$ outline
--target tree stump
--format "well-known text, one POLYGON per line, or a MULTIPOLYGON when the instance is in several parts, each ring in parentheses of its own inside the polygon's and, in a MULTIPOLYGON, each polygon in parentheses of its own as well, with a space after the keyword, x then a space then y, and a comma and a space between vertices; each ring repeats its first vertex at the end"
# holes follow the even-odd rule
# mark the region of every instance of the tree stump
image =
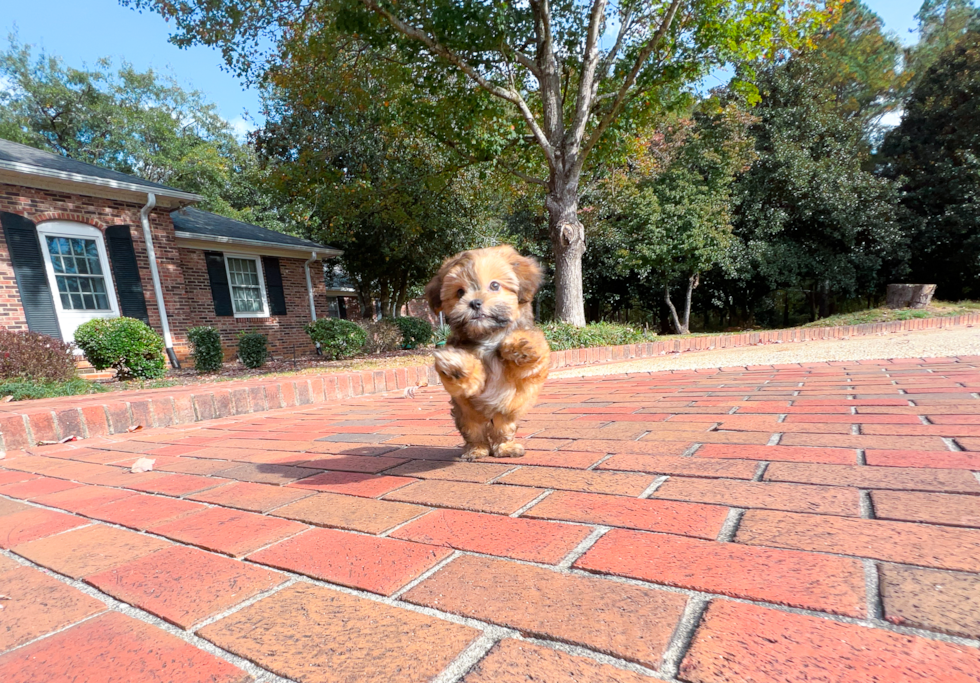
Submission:
POLYGON ((927 307, 932 299, 936 288, 936 284, 888 284, 886 295, 886 305, 891 309, 908 308, 919 309, 927 307))

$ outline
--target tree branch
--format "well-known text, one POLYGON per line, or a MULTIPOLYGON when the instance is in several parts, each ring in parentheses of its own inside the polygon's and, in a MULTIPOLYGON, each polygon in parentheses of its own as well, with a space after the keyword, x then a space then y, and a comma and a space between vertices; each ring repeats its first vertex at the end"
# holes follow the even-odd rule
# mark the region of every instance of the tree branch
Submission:
POLYGON ((605 11, 606 0, 594 0, 592 8, 583 56, 582 71, 580 76, 575 108, 575 116, 571 130, 572 138, 572 150, 577 151, 578 145, 584 135, 591 111, 591 102, 595 91, 594 86, 596 71, 599 61, 598 37, 605 11))
POLYGON ((518 108, 535 137, 536 141, 542 148, 551 163, 554 158, 554 151, 549 141, 535 119, 533 114, 519 92, 502 88, 489 81, 461 56, 441 44, 424 31, 403 21, 372 0, 360 0, 365 7, 386 19, 396 30, 408 37, 423 43, 432 53, 445 59, 454 65, 481 87, 492 94, 513 104, 518 108))
POLYGON ((585 146, 580 158, 583 161, 618 114, 630 89, 634 84, 639 73, 649 57, 657 48, 670 27, 679 8, 686 0, 673 0, 658 30, 641 50, 636 59, 630 71, 619 90, 613 105, 596 127, 585 146))

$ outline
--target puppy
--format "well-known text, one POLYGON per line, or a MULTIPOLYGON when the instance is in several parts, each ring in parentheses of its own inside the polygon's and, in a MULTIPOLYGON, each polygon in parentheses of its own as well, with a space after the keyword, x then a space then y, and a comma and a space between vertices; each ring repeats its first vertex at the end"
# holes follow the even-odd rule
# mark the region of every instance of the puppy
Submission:
POLYGON ((522 457, 525 449, 514 440, 518 420, 533 406, 549 371, 550 348, 542 332, 535 327, 531 302, 541 282, 541 270, 536 260, 522 256, 509 245, 463 252, 446 260, 424 291, 432 311, 444 313, 451 331, 445 347, 435 351, 435 368, 451 398, 453 418, 466 444, 463 459, 472 460, 489 455, 496 457, 522 457))

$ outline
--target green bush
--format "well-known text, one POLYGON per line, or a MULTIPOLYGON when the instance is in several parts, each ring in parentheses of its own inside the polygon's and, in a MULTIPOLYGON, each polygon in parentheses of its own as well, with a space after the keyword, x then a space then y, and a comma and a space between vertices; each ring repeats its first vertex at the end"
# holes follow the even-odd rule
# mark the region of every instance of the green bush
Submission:
POLYGON ((82 324, 75 331, 75 342, 84 353, 87 360, 98 370, 114 368, 119 379, 154 379, 162 377, 166 371, 163 339, 142 321, 131 318, 121 317, 109 319, 95 319, 82 324))
POLYGON ((656 336, 630 326, 604 322, 594 323, 581 328, 567 323, 553 322, 540 326, 551 348, 556 351, 578 348, 584 348, 604 346, 613 346, 652 341, 656 336))
POLYGON ((433 327, 428 321, 420 318, 412 317, 398 317, 393 319, 394 324, 399 328, 402 336, 402 348, 411 349, 428 345, 432 341, 433 333, 433 327))
POLYGON ((238 355, 244 365, 249 368, 258 368, 265 364, 268 357, 267 338, 263 334, 255 332, 251 333, 243 333, 239 334, 238 343, 238 355))
POLYGON ((389 319, 382 319, 374 322, 368 321, 363 323, 366 334, 366 340, 364 346, 364 351, 369 354, 387 353, 401 348, 402 338, 401 330, 389 319))
POLYGON ((322 318, 306 325, 305 330, 314 343, 319 343, 323 355, 329 359, 335 360, 353 357, 362 352, 367 336, 366 331, 354 322, 335 318, 322 318))
POLYGON ((447 324, 443 324, 435 327, 433 335, 433 343, 437 345, 441 343, 445 343, 451 333, 451 329, 447 324))
POLYGON ((70 380, 76 376, 75 357, 73 353, 74 345, 60 341, 49 336, 33 332, 17 332, 0 329, 0 380, 11 380, 20 379, 32 382, 62 382, 70 380))
POLYGON ((187 333, 188 339, 193 346, 192 356, 194 360, 195 370, 200 373, 208 373, 220 371, 223 363, 223 353, 220 334, 216 328, 205 326, 190 328, 187 333))

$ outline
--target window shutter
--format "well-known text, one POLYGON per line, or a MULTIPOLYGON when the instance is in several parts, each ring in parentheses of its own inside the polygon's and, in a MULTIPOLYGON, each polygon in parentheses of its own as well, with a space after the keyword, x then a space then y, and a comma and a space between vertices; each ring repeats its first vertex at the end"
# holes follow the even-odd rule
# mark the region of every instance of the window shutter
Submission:
POLYGON ((61 341, 62 337, 55 306, 46 271, 43 253, 40 246, 35 224, 26 218, 12 213, 0 212, 0 218, 9 252, 27 323, 30 331, 48 335, 61 341))
POLYGON ((136 256, 130 229, 128 225, 106 227, 105 234, 106 244, 115 282, 122 316, 138 319, 149 325, 149 319, 136 256))
POLYGON ((223 254, 219 252, 204 252, 210 284, 215 313, 216 316, 233 316, 234 314, 223 254))
POLYGON ((266 287, 271 315, 286 315, 287 312, 279 260, 277 257, 262 257, 262 262, 264 273, 266 287))

